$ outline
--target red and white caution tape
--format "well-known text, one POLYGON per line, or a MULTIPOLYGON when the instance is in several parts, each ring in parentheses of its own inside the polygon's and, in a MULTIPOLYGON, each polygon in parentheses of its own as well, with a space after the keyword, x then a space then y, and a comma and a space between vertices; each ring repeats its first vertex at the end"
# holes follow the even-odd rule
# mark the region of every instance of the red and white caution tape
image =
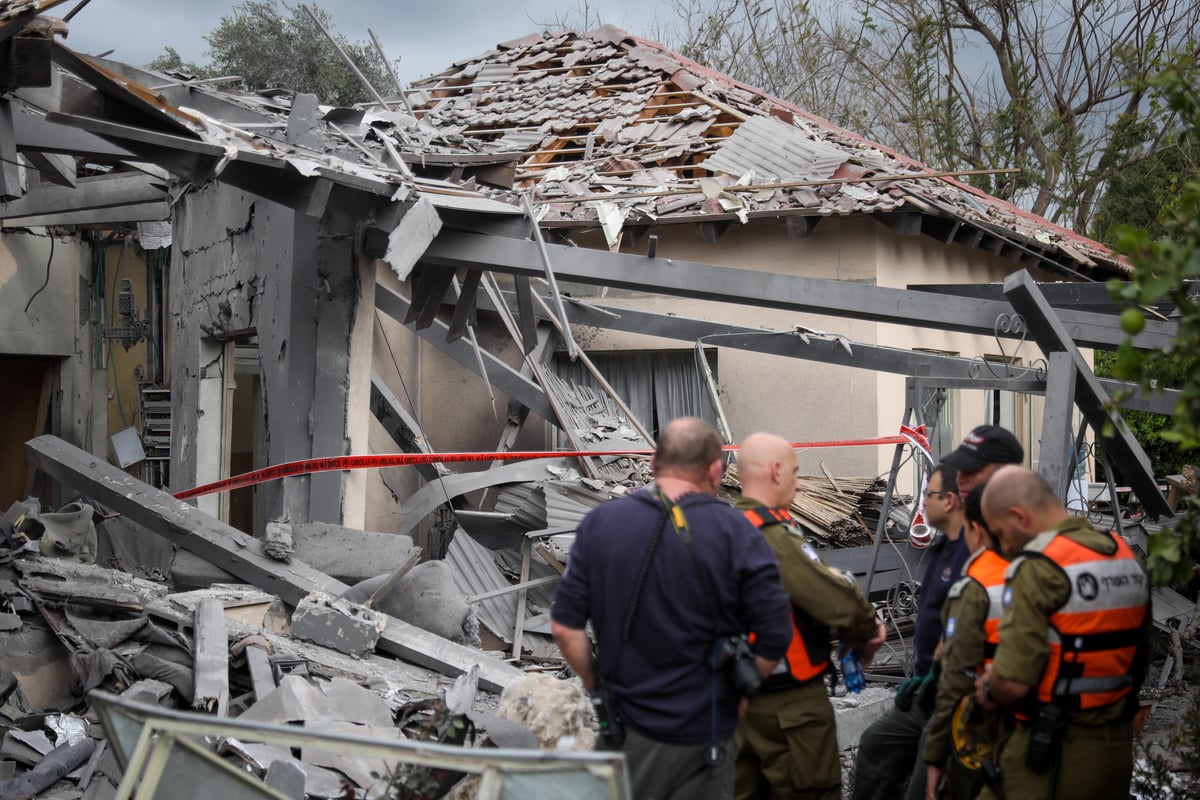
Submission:
MULTIPOLYGON (((181 500, 232 490, 283 478, 320 472, 410 466, 440 463, 515 461, 569 457, 599 457, 654 454, 652 448, 597 451, 535 451, 427 453, 344 456, 299 460, 253 471, 176 493, 174 497, 181 500)), ((928 454, 928 444, 922 426, 917 428, 902 427, 899 435, 865 439, 792 443, 793 448, 823 448, 861 446, 910 444, 928 454)), ((724 451, 736 451, 739 446, 726 444, 724 451)))

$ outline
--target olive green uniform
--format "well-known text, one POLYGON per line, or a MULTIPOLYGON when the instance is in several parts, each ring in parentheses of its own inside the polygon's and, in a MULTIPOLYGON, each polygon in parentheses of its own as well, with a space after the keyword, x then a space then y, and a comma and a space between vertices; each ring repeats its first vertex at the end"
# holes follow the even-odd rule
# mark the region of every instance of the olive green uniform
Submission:
POLYGON ((967 800, 977 794, 981 784, 978 776, 968 771, 952 758, 951 719, 961 697, 974 693, 974 671, 985 659, 986 643, 985 621, 988 615, 990 601, 986 590, 975 578, 963 577, 951 587, 942 610, 944 636, 935 710, 926 728, 923 762, 947 769, 946 779, 955 800, 967 800))
MULTIPOLYGON (((796 688, 764 693, 752 699, 736 733, 738 751, 735 767, 736 798, 803 798, 807 800, 840 800, 841 774, 835 718, 823 680, 818 677, 796 688)), ((770 524, 760 529, 779 561, 782 584, 793 605, 823 625, 838 629, 842 639, 854 645, 871 639, 876 633, 876 614, 855 583, 820 563, 814 552, 797 532, 782 524, 770 524)), ((758 508, 762 503, 743 497, 734 504, 739 510, 758 508)))
MULTIPOLYGON (((1047 639, 1049 617, 1066 603, 1072 591, 1065 573, 1045 559, 1017 557, 1007 575, 1004 608, 999 630, 1000 641, 993 664, 994 676, 1028 685, 1035 695, 1051 651, 1047 639)), ((1072 712, 1062 742, 1054 798, 1074 798, 1128 800, 1132 767, 1132 706, 1120 702, 1106 707, 1072 712)), ((1009 800, 1036 800, 1050 796, 1050 777, 1054 770, 1040 774, 1027 769, 1026 760, 1032 729, 1026 723, 1012 732, 1003 743, 999 758, 1004 796, 1009 800)), ((1084 518, 1072 517, 1052 529, 1078 543, 1108 555, 1116 551, 1110 535, 1094 530, 1084 518)), ((1134 699, 1144 679, 1150 653, 1153 618, 1148 612, 1132 674, 1134 699)), ((995 797, 986 788, 980 797, 995 797)))

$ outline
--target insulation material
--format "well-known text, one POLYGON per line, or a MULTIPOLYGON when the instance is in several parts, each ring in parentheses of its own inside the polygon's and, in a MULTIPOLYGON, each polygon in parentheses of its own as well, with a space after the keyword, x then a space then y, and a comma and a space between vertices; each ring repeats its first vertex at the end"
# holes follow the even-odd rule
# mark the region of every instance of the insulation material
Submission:
POLYGON ((495 715, 524 725, 533 731, 543 749, 556 749, 560 748, 584 751, 595 749, 596 736, 591 724, 592 708, 581 683, 576 680, 564 681, 547 675, 531 674, 515 679, 501 695, 495 715))
MULTIPOLYGON (((479 644, 479 624, 476 609, 466 602, 465 596, 456 586, 450 565, 443 561, 429 561, 415 567, 390 591, 376 600, 374 607, 379 611, 455 642, 475 645, 479 644)), ((389 578, 387 574, 357 584, 346 591, 341 598, 360 603, 366 601, 389 578)))

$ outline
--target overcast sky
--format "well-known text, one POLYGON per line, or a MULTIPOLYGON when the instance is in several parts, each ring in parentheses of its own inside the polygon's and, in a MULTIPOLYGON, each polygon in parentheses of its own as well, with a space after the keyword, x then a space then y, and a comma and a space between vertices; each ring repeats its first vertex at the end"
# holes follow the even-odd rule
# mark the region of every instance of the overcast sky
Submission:
MULTIPOLYGON (((322 0, 317 4, 331 12, 337 32, 352 40, 369 41, 368 27, 376 33, 390 58, 400 58, 400 78, 408 83, 422 76, 442 71, 455 61, 474 56, 493 48, 497 43, 543 30, 541 23, 560 17, 579 20, 583 0, 521 0, 515 4, 500 0, 322 0)), ((186 61, 208 62, 206 36, 239 0, 93 0, 71 20, 67 46, 89 55, 112 49, 111 59, 142 66, 161 53, 166 46, 174 47, 186 61)), ((591 15, 636 35, 652 38, 655 19, 667 22, 672 18, 671 0, 587 0, 591 15)), ((75 4, 69 1, 48 12, 64 16, 75 4)))

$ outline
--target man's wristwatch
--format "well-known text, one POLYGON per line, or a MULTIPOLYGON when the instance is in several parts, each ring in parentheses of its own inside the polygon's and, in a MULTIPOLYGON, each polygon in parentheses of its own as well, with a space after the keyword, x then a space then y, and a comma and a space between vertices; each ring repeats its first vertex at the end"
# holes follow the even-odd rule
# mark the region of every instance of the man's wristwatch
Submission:
POLYGON ((994 703, 996 702, 991 692, 990 678, 984 681, 983 686, 983 692, 985 699, 989 702, 994 703))

